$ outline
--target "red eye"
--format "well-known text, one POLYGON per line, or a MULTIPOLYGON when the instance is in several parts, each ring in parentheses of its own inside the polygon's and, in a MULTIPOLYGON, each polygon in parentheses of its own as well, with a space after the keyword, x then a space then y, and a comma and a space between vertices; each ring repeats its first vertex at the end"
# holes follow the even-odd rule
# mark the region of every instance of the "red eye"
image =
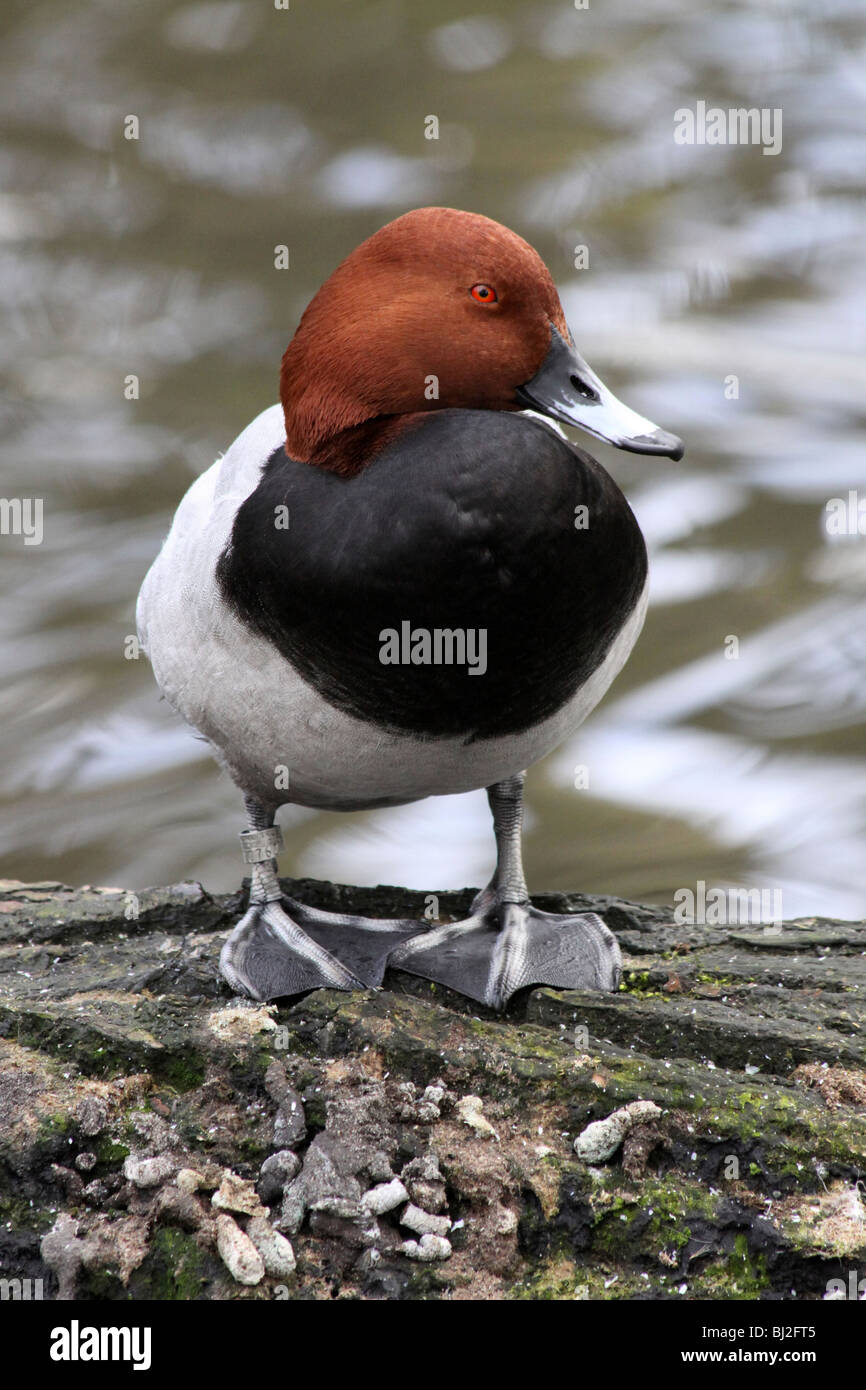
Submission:
POLYGON ((476 284, 471 288, 470 293, 475 301, 482 304, 491 304, 497 302, 497 295, 495 290, 490 286, 486 284, 476 284))

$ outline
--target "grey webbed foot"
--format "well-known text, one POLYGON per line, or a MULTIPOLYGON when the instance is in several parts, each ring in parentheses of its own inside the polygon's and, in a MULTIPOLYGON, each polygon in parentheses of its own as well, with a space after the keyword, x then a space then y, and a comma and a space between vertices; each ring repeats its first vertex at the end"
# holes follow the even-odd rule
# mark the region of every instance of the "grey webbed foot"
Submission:
POLYGON ((469 919, 440 927, 399 946, 391 955, 389 965, 440 983, 500 1011, 517 990, 533 985, 613 991, 618 987, 621 973, 621 957, 617 941, 598 914, 561 915, 542 912, 530 903, 522 867, 521 836, 524 774, 519 774, 488 787, 497 847, 497 864, 491 883, 475 898, 469 919))
POLYGON ((390 956, 389 965, 437 982, 501 1011, 515 992, 530 985, 548 985, 559 988, 584 988, 612 991, 618 988, 621 972, 621 954, 615 937, 595 912, 571 916, 543 912, 528 902, 505 902, 491 898, 490 889, 477 898, 472 915, 464 921, 442 926, 399 946, 390 956))
POLYGON ((389 953, 398 944, 423 928, 423 924, 403 920, 369 919, 315 909, 283 895, 277 874, 276 857, 283 845, 279 829, 274 824, 273 811, 250 797, 246 799, 251 828, 241 834, 243 858, 250 867, 250 906, 225 943, 220 956, 220 972, 235 991, 255 1000, 265 1001, 318 988, 364 989, 381 985, 389 953))
POLYGON ((394 946, 421 930, 421 924, 381 919, 365 919, 313 909, 291 899, 285 899, 289 914, 279 901, 252 904, 223 947, 220 958, 220 971, 235 991, 261 1002, 318 988, 358 990, 381 985, 388 957, 394 946))

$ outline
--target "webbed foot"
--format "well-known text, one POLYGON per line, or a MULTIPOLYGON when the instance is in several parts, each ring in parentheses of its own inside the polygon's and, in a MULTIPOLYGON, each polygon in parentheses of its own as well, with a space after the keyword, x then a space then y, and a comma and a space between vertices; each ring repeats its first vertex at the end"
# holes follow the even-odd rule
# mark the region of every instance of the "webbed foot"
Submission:
POLYGON ((385 919, 368 919, 321 911, 286 898, 289 914, 279 900, 252 904, 223 947, 220 958, 220 971, 235 991, 261 1002, 318 988, 354 990, 380 986, 388 958, 394 947, 422 929, 419 923, 385 919))
POLYGON ((502 1010, 516 991, 527 986, 544 984, 560 988, 584 988, 612 991, 617 989, 621 973, 621 956, 616 938, 595 912, 569 916, 544 912, 527 902, 505 902, 484 891, 475 902, 470 918, 437 928, 400 945, 391 954, 388 965, 435 981, 497 1010, 502 1010))
POLYGON ((244 860, 251 866, 250 906, 225 943, 220 956, 220 972, 235 991, 260 1002, 319 988, 364 989, 381 985, 388 957, 394 947, 424 928, 424 924, 402 920, 362 918, 315 909, 283 896, 276 870, 276 857, 283 844, 279 830, 273 823, 273 811, 247 797, 251 828, 240 835, 244 860))

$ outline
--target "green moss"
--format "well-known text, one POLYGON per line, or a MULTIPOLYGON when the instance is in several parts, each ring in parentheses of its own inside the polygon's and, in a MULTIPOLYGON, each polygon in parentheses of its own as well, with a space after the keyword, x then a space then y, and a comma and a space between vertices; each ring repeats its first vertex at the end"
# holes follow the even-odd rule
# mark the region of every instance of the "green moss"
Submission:
POLYGON ((136 1273, 135 1284, 146 1288, 146 1294, 135 1294, 156 1301, 189 1301, 198 1299, 208 1278, 204 1257, 193 1236, 175 1228, 163 1227, 156 1232, 151 1242, 147 1257, 136 1273))
POLYGON ((523 1301, 572 1301, 576 1300, 605 1301, 625 1301, 649 1294, 664 1292, 666 1280, 644 1270, 637 1271, 615 1262, 606 1262, 596 1267, 585 1265, 561 1256, 555 1256, 534 1268, 530 1273, 519 1279, 508 1289, 505 1296, 508 1300, 523 1301))
POLYGON ((725 1271, 730 1282, 730 1297, 741 1299, 756 1299, 770 1284, 765 1258, 761 1255, 753 1256, 749 1253, 748 1239, 745 1233, 740 1233, 735 1237, 734 1248, 725 1264, 725 1271))
POLYGON ((173 1055, 166 1063, 158 1068, 159 1077, 175 1090, 181 1093, 195 1089, 201 1085, 205 1078, 206 1066, 204 1058, 192 1052, 187 1055, 173 1055))
POLYGON ((571 1261, 558 1258, 540 1265, 531 1275, 516 1282, 508 1292, 509 1299, 525 1301, 565 1301, 574 1299, 576 1291, 582 1282, 577 1266, 571 1261))
POLYGON ((98 1164, 108 1167, 116 1167, 124 1161, 131 1151, 127 1145, 116 1141, 107 1136, 102 1136, 93 1148, 98 1164))
MULTIPOLYGON (((443 1294, 453 1289, 455 1285, 455 1278, 446 1267, 416 1265, 408 1271, 409 1276, 403 1297, 411 1301, 441 1300, 443 1294)), ((352 1297, 358 1296, 353 1292, 352 1297)))
MULTIPOLYGON (((597 1202, 598 1220, 592 1235, 592 1250, 613 1259, 630 1262, 645 1256, 655 1260, 658 1250, 663 1247, 684 1248, 691 1237, 690 1222, 696 1219, 714 1220, 718 1200, 702 1186, 672 1174, 662 1179, 648 1179, 641 1182, 638 1196, 615 1194, 610 1202, 603 1205, 597 1202)), ((622 1181, 621 1174, 612 1173, 606 1187, 622 1181)))
POLYGON ((270 1035, 266 1035, 259 1045, 253 1044, 241 1054, 233 1056, 228 1067, 228 1075, 235 1090, 245 1092, 255 1087, 263 1086, 265 1076, 270 1065, 275 1058, 283 1060, 286 1054, 281 1049, 275 1049, 268 1039, 270 1035))
POLYGON ((238 1165, 245 1162, 254 1168, 259 1168, 264 1161, 273 1151, 273 1145, 266 1136, 261 1137, 254 1132, 239 1135, 235 1142, 234 1151, 237 1156, 234 1161, 238 1165))
POLYGON ((38 1123, 36 1139, 37 1143, 55 1140, 59 1137, 68 1136, 74 1127, 71 1115, 65 1112, 61 1111, 41 1117, 38 1123))
POLYGON ((100 1302, 115 1301, 129 1301, 132 1297, 131 1293, 123 1284, 118 1274, 112 1270, 105 1269, 101 1270, 86 1270, 79 1280, 78 1297, 100 1302))
POLYGON ((35 1138, 31 1152, 31 1161, 37 1166, 47 1165, 52 1162, 67 1164, 73 1151, 72 1142, 74 1135, 75 1125, 71 1115, 64 1112, 58 1112, 41 1117, 38 1123, 35 1138))
POLYGON ((43 1210, 33 1204, 26 1198, 5 1194, 0 1197, 0 1226, 8 1227, 14 1232, 32 1232, 40 1235, 52 1228, 57 1216, 56 1210, 43 1210))
POLYGON ((326 1097, 320 1090, 314 1089, 309 1095, 304 1097, 304 1112, 308 1133, 313 1134, 325 1128, 327 1115, 326 1097))
POLYGON ((619 991, 631 994, 641 998, 660 998, 664 997, 659 989, 650 989, 651 973, 648 969, 643 971, 625 971, 619 986, 619 991))

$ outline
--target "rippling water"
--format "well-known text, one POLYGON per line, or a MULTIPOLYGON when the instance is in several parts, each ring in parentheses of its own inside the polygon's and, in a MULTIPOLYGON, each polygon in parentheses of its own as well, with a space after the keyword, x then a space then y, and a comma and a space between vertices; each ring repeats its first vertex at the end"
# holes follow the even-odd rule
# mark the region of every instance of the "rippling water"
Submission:
MULTIPOLYGON (((551 266, 582 353, 627 402, 688 442, 682 464, 593 449, 627 491, 651 545, 652 605, 642 641, 605 702, 573 741, 531 772, 527 863, 533 887, 578 887, 662 901, 697 881, 782 888, 784 913, 866 914, 866 535, 827 535, 827 500, 866 497, 864 435, 866 299, 862 173, 866 165, 866 31, 861 0, 696 5, 690 0, 605 0, 579 12, 566 3, 293 2, 287 13, 250 0, 7 4, 0 48, 0 496, 44 498, 44 541, 2 536, 2 873, 141 887, 190 875, 219 890, 238 883, 239 796, 157 695, 146 662, 124 659, 137 589, 185 487, 275 395, 279 358, 305 303, 340 258, 388 218, 431 201, 486 212, 528 236, 551 266), (675 144, 673 113, 696 105, 783 109, 783 149, 675 144), (291 270, 274 270, 274 246, 290 247, 291 270), (440 119, 439 141, 423 138, 429 113, 440 119), (588 247, 589 267, 575 270, 575 246, 588 247), (139 400, 124 398, 129 375, 140 380, 139 400)), ((285 870, 346 880, 444 888, 487 878, 492 851, 484 794, 359 816, 284 811, 285 870)))

